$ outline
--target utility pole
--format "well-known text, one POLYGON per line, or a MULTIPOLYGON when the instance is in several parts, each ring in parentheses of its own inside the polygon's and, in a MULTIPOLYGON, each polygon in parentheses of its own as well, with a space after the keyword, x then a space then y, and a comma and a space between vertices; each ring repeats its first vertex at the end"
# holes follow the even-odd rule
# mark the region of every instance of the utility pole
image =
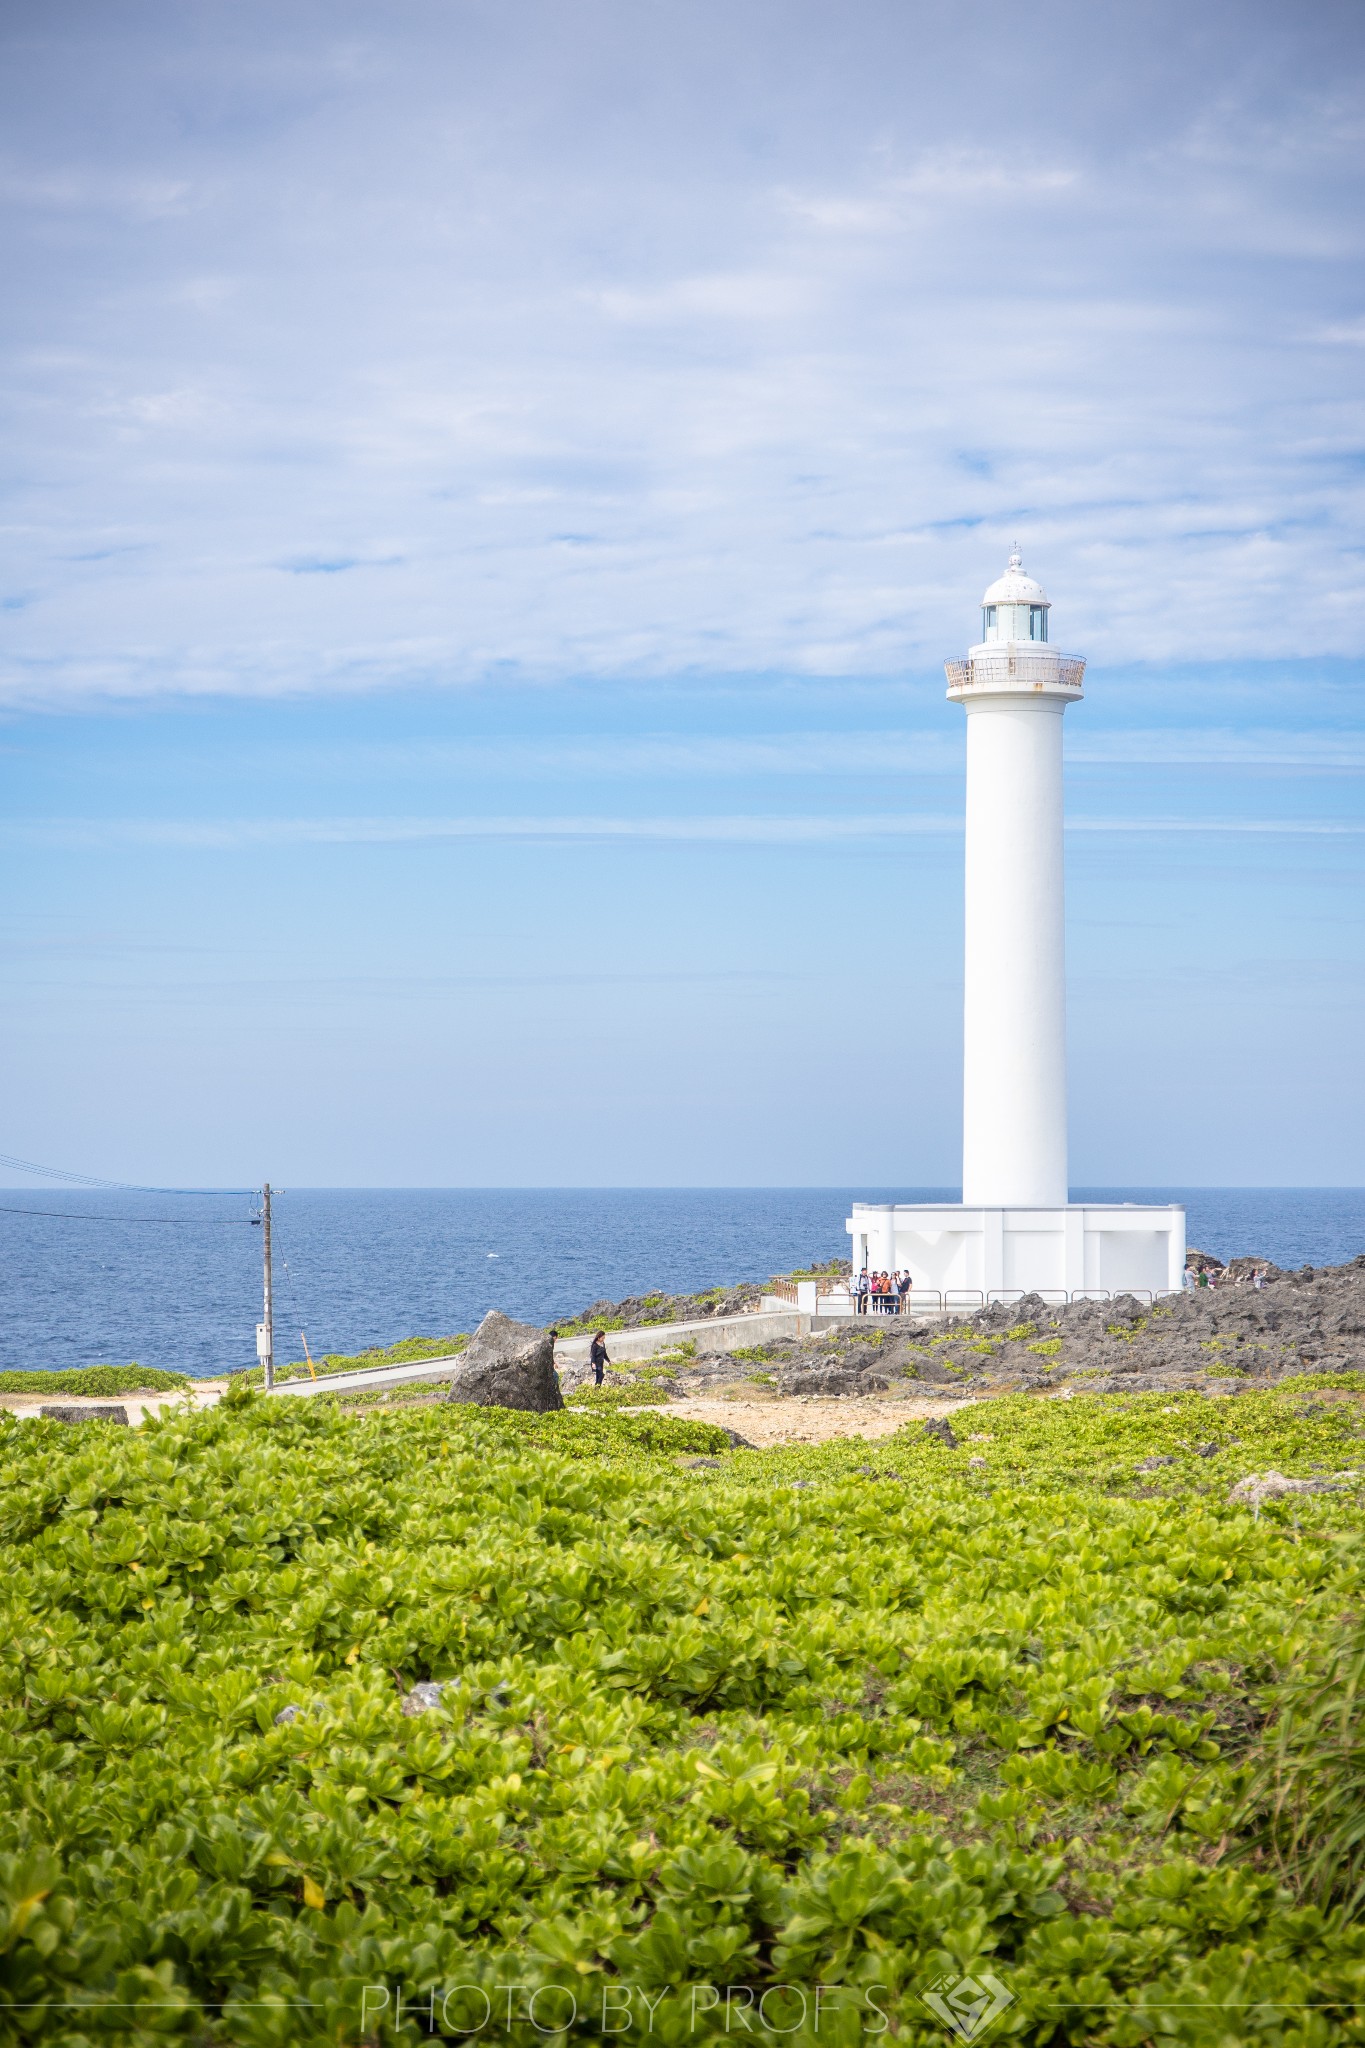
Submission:
POLYGON ((271 1215, 271 1187, 267 1182, 263 1189, 263 1252, 264 1320, 258 1331, 258 1353, 264 1365, 264 1382, 267 1392, 274 1388, 273 1334, 273 1293, 271 1215))

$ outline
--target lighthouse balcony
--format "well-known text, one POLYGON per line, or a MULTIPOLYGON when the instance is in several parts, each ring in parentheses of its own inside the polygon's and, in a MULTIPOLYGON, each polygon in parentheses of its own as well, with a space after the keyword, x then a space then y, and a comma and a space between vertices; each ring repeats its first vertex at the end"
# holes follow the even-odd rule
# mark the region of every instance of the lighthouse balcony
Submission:
POLYGON ((1003 645, 985 643, 971 650, 966 659, 945 662, 949 698, 958 701, 986 694, 1042 694, 1070 700, 1081 698, 1085 664, 1084 658, 1067 656, 1043 645, 1010 642, 1003 645))

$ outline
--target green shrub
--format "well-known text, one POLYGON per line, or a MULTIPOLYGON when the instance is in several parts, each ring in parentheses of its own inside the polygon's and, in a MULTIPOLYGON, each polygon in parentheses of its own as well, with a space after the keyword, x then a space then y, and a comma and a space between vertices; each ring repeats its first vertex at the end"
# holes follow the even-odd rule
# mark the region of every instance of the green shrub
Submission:
POLYGON ((1203 2048, 1246 2040, 1304 2048, 1359 2040, 1363 1939, 1344 1910, 1299 1903, 1241 1829, 1251 1707, 1277 1670, 1296 1668, 1362 1598, 1357 1499, 1348 1492, 1265 1502, 1259 1518, 1224 1497, 1241 1471, 1348 1465, 1354 1412, 1345 1403, 1305 1413, 1265 1393, 1236 1398, 1237 1456, 1212 1469, 1188 1447, 1230 1415, 1201 1396, 992 1402, 987 1479, 912 1423, 891 1439, 733 1453, 721 1429, 580 1407, 548 1417, 451 1405, 357 1416, 330 1400, 266 1402, 243 1384, 218 1409, 103 1434, 0 1419, 0 1932, 6 2040, 146 2048, 158 2040, 284 2048, 300 2043, 427 2040, 427 1995, 460 1983, 517 1986, 516 2048, 538 2040, 523 2001, 543 1986, 576 1991, 572 2039, 599 2043, 602 1991, 643 1985, 660 2007, 658 2048, 723 2043, 726 1987, 825 1986, 827 2024, 794 2043, 863 2048, 883 2009, 908 2048, 946 2039, 919 1996, 945 1970, 989 1969, 1012 1996, 1002 2041, 1203 2048), (1159 1503, 1114 1489, 1152 1451, 1178 1456, 1159 1503), (677 1985, 719 1986, 719 2007, 694 2030, 677 1985), (443 1684, 439 1707, 405 1717, 400 1698, 419 1678, 443 1684), (361 1988, 379 1982, 391 2005, 362 2021, 361 1988), (394 2024, 392 1987, 422 2015, 394 2024))
POLYGON ((620 1409, 633 1410, 641 1406, 665 1404, 671 1397, 668 1390, 650 1382, 632 1383, 628 1385, 605 1384, 600 1387, 593 1385, 579 1387, 565 1397, 566 1406, 611 1412, 620 1409))

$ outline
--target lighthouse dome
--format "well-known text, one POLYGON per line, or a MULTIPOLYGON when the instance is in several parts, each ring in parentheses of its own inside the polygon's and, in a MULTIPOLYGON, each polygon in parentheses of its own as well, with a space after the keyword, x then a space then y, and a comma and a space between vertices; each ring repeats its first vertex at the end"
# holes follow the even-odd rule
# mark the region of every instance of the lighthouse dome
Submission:
POLYGON ((1011 551, 1006 572, 988 587, 982 598, 983 642, 1034 641, 1046 642, 1049 601, 1041 585, 1023 571, 1021 551, 1017 543, 1011 551))

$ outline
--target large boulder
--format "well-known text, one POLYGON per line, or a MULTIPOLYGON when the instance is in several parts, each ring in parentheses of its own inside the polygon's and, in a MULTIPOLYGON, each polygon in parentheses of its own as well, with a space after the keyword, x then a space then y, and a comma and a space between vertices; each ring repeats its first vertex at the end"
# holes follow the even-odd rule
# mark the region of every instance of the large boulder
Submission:
POLYGON ((40 1412, 43 1418, 69 1424, 76 1424, 92 1421, 102 1421, 126 1426, 130 1423, 125 1405, 88 1402, 66 1404, 58 1403, 42 1405, 40 1412))
POLYGON ((453 1403, 493 1406, 536 1412, 558 1411, 565 1406, 553 1360, 554 1343, 550 1331, 515 1321, 497 1311, 489 1311, 478 1328, 451 1379, 447 1399, 453 1403))

